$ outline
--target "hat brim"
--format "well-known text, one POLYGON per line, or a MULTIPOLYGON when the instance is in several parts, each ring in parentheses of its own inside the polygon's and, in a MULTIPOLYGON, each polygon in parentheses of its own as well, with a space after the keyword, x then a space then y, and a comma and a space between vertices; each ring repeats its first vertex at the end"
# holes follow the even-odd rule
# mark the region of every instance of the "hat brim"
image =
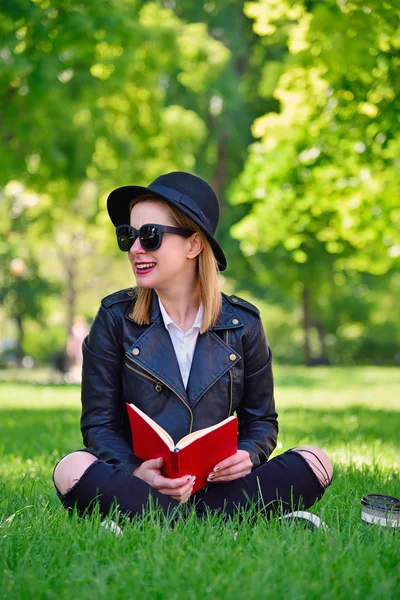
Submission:
POLYGON ((130 202, 136 197, 143 194, 151 194, 158 197, 177 208, 199 226, 209 242, 218 263, 218 267, 220 271, 224 271, 227 266, 226 258, 222 249, 212 235, 205 229, 204 225, 198 217, 189 209, 184 205, 179 203, 165 195, 151 189, 151 187, 129 185, 117 188, 110 193, 107 200, 107 209, 112 223, 116 226, 129 223, 130 219, 129 208, 130 202))

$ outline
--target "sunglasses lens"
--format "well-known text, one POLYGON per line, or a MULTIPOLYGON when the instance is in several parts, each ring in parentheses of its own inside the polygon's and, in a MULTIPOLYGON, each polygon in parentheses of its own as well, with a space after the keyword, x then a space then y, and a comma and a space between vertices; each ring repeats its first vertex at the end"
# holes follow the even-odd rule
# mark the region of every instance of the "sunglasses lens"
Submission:
POLYGON ((125 252, 129 251, 135 240, 135 236, 134 233, 133 228, 127 226, 125 227, 121 227, 118 229, 117 236, 118 245, 120 249, 125 252))
POLYGON ((160 245, 160 236, 159 232, 157 228, 153 226, 142 226, 140 230, 140 239, 142 247, 147 250, 153 250, 157 249, 160 245))

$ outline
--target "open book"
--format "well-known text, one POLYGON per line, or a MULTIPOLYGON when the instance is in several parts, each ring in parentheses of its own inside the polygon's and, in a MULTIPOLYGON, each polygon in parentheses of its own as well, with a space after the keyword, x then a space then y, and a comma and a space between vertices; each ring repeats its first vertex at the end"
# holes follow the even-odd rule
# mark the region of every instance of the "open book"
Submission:
POLYGON ((192 493, 208 484, 207 478, 217 463, 236 453, 237 449, 237 439, 238 425, 236 416, 231 416, 216 425, 190 433, 175 444, 170 435, 152 419, 134 405, 126 404, 131 428, 134 453, 139 459, 148 460, 161 457, 165 460, 162 472, 165 477, 174 478, 190 475, 197 476, 192 493))

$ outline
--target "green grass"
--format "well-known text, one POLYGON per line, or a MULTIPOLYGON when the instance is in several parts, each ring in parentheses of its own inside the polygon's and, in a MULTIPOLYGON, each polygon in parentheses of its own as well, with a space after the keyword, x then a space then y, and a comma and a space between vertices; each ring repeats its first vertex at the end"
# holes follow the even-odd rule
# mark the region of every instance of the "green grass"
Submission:
POLYGON ((10 371, 0 376, 0 598, 69 599, 118 598, 193 599, 213 598, 230 599, 259 599, 400 598, 400 529, 392 530, 367 525, 360 520, 360 497, 371 492, 400 495, 399 467, 400 457, 400 372, 393 369, 279 368, 275 369, 277 405, 280 423, 279 452, 296 445, 307 443, 323 446, 333 459, 335 470, 334 482, 313 510, 327 522, 330 531, 310 531, 274 521, 267 525, 259 516, 254 524, 233 522, 224 525, 216 516, 200 524, 194 517, 172 530, 154 514, 123 524, 124 536, 120 538, 100 527, 98 514, 84 520, 68 516, 54 495, 51 482, 52 467, 62 455, 81 446, 79 427, 79 387, 45 383, 47 374, 24 374, 24 381, 15 382, 10 371))

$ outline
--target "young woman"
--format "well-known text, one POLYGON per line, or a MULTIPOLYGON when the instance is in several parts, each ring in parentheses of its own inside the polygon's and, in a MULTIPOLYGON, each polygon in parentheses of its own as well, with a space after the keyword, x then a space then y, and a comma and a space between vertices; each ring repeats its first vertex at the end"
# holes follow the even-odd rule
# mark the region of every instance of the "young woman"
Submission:
POLYGON ((119 248, 127 252, 138 287, 120 291, 103 299, 88 336, 83 344, 82 409, 81 428, 86 449, 66 455, 54 468, 54 482, 60 499, 66 508, 76 507, 81 514, 90 511, 97 501, 104 516, 116 502, 120 512, 131 516, 142 513, 150 498, 166 512, 189 501, 200 516, 209 510, 231 515, 252 505, 267 515, 281 507, 286 512, 308 507, 321 497, 332 478, 332 466, 324 451, 311 445, 295 448, 267 461, 276 445, 278 426, 274 403, 271 351, 266 342, 258 308, 238 297, 222 294, 218 288, 218 272, 227 268, 224 253, 214 238, 219 216, 218 200, 210 186, 197 176, 182 172, 173 172, 159 177, 147 187, 127 186, 113 190, 108 199, 108 212, 116 229, 119 248), (236 412, 239 426, 237 452, 215 466, 208 478, 209 485, 192 495, 193 476, 171 479, 162 475, 162 458, 142 462, 132 451, 131 436, 125 405, 132 402, 163 427, 176 441, 191 432, 217 423, 236 412))

